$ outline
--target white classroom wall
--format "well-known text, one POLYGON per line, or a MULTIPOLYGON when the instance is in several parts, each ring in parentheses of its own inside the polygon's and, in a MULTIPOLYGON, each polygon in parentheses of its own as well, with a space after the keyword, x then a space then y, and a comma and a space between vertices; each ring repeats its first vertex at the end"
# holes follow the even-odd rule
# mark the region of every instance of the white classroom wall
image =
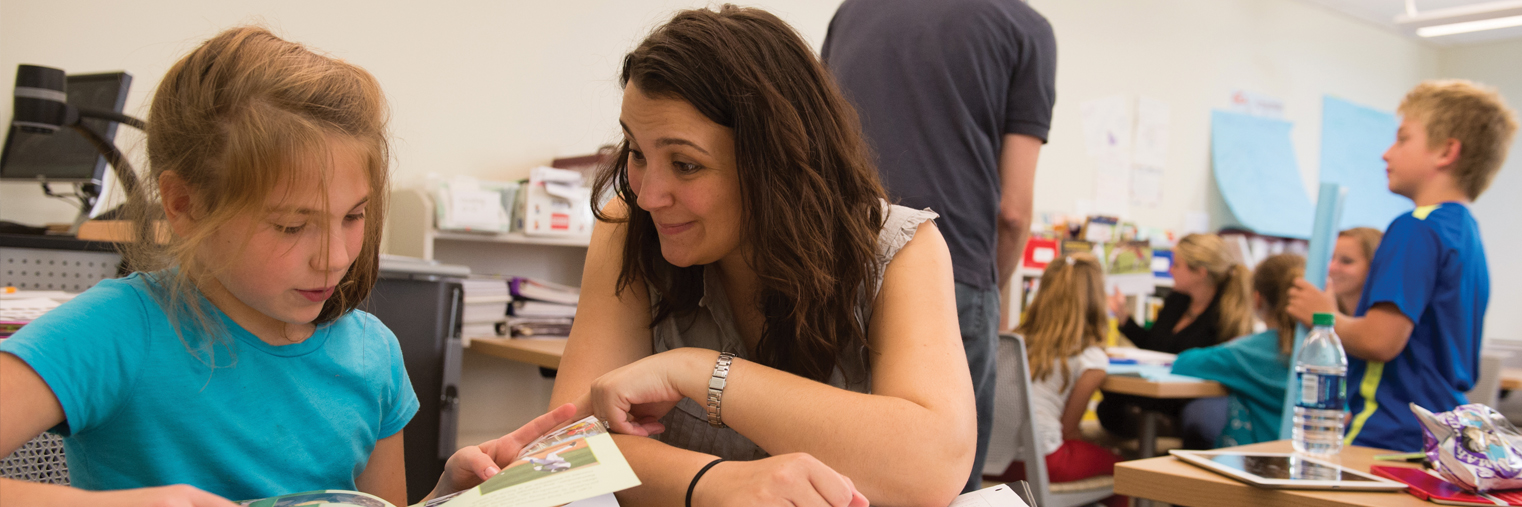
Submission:
MULTIPOLYGON (((135 2, 10 0, 0 4, 0 69, 13 69, 16 63, 46 64, 78 73, 126 69, 136 76, 126 110, 144 116, 149 93, 173 60, 219 29, 242 22, 264 22, 278 33, 362 65, 378 76, 392 104, 397 186, 418 185, 429 172, 510 179, 557 156, 583 154, 615 139, 619 93, 614 80, 621 55, 675 8, 708 4, 689 0, 421 3, 411 2, 204 2, 149 0, 135 2)), ((1187 211, 1211 211, 1214 225, 1229 222, 1210 189, 1207 115, 1239 88, 1283 99, 1307 185, 1315 180, 1321 97, 1326 92, 1369 106, 1392 108, 1405 88, 1437 73, 1438 49, 1322 8, 1291 0, 1034 0, 1031 4, 1051 19, 1059 40, 1058 98, 1050 144, 1044 149, 1038 171, 1035 206, 1040 211, 1074 212, 1076 200, 1093 196, 1094 161, 1082 152, 1079 103, 1113 94, 1144 95, 1165 101, 1172 111, 1172 139, 1162 204, 1155 208, 1132 207, 1131 216, 1146 225, 1176 229, 1187 211)), ((45 198, 34 183, 0 183, 0 218, 26 223, 68 221, 74 211, 61 201, 45 198)), ((838 0, 774 0, 750 3, 776 11, 818 48, 838 0)), ((124 128, 121 143, 142 166, 141 137, 124 128)), ((0 117, 9 117, 10 101, 0 101, 0 117)))
MULTIPOLYGON (((429 172, 515 180, 557 156, 586 154, 618 138, 617 118, 620 95, 615 79, 622 56, 651 29, 679 9, 709 4, 694 0, 611 0, 430 2, 265 0, 250 2, 155 0, 124 2, 98 0, 5 0, 0 6, 0 90, 9 96, 17 63, 43 64, 76 73, 127 70, 135 76, 126 112, 146 117, 149 94, 175 60, 221 29, 241 23, 263 23, 278 34, 364 66, 378 78, 392 105, 396 185, 418 185, 429 172)), ((0 183, 0 218, 25 223, 68 222, 75 213, 68 203, 43 196, 35 183, 0 183)), ((838 2, 803 0, 754 1, 794 24, 817 48, 838 2)), ((145 157, 140 137, 127 128, 118 142, 141 168, 145 157)), ((11 101, 0 101, 0 117, 10 118, 11 101)))
POLYGON ((1058 95, 1051 136, 1038 165, 1035 206, 1038 211, 1073 212, 1077 200, 1093 198, 1096 161, 1085 154, 1080 109, 1082 102, 1112 95, 1146 96, 1166 102, 1171 112, 1170 144, 1161 204, 1155 208, 1130 206, 1130 216, 1143 225, 1177 229, 1188 211, 1209 211, 1213 228, 1232 223, 1221 203, 1210 174, 1210 111, 1227 107, 1231 92, 1243 89, 1283 100, 1286 119, 1294 123, 1292 135, 1303 180, 1308 189, 1316 189, 1322 97, 1328 93, 1364 105, 1392 111, 1405 90, 1437 73, 1438 49, 1372 25, 1308 3, 1283 0, 1136 0, 1102 1, 1035 0, 1030 3, 1050 19, 1058 38, 1058 95))
MULTIPOLYGON (((1522 285, 1522 256, 1522 199, 1517 199, 1522 193, 1522 134, 1512 144, 1508 160, 1485 193, 1470 207, 1481 227, 1490 273, 1491 295, 1485 323, 1486 339, 1522 340, 1522 285)), ((1513 109, 1522 108, 1522 64, 1522 39, 1475 46, 1445 49, 1441 58, 1441 72, 1443 76, 1471 79, 1497 87, 1513 109)))
MULTIPOLYGON (((514 180, 557 156, 584 154, 616 139, 619 92, 615 80, 620 57, 674 9, 709 4, 694 0, 605 0, 433 2, 371 1, 367 2, 138 0, 3 0, 0 11, 0 94, 9 95, 15 64, 32 62, 80 73, 127 69, 136 79, 126 110, 144 116, 149 93, 174 60, 220 29, 244 22, 263 22, 282 35, 369 68, 380 81, 392 105, 396 185, 417 186, 429 172, 514 180)), ((1154 208, 1131 207, 1130 216, 1145 225, 1178 229, 1186 212, 1210 211, 1213 226, 1228 222, 1209 175, 1209 110, 1225 106, 1230 93, 1238 88, 1283 99, 1306 185, 1316 181, 1321 99, 1325 93, 1389 111, 1415 82, 1447 72, 1483 74, 1489 68, 1515 64, 1518 49, 1443 50, 1319 7, 1293 0, 1031 0, 1053 23, 1059 41, 1058 96, 1050 143, 1042 150, 1034 202, 1037 211, 1074 212, 1076 201, 1093 196, 1095 162, 1083 152, 1079 104, 1114 94, 1143 95, 1167 102, 1173 119, 1162 204, 1154 208)), ((506 361, 470 356, 461 396, 504 403, 466 403, 461 435, 488 435, 516 427, 547 401, 541 393, 524 393, 503 378, 525 379, 533 372, 491 372, 506 361), (528 411, 508 412, 512 399, 522 400, 528 411)), ((1493 289, 1490 329, 1506 318, 1500 308, 1522 308, 1522 293, 1501 287, 1522 264, 1497 250, 1519 227, 1492 217, 1517 216, 1517 203, 1496 198, 1503 187, 1518 188, 1522 176, 1514 163, 1476 207, 1490 243, 1493 289)), ((67 222, 75 212, 63 202, 45 198, 32 182, 0 184, 0 219, 28 223, 67 222)), ((817 49, 838 0, 771 0, 745 3, 768 8, 795 26, 817 49)), ((140 135, 125 128, 119 140, 141 167, 144 158, 140 135)), ((1513 70, 1505 93, 1522 104, 1522 81, 1513 70)), ((0 118, 9 118, 11 103, 0 100, 0 118)))

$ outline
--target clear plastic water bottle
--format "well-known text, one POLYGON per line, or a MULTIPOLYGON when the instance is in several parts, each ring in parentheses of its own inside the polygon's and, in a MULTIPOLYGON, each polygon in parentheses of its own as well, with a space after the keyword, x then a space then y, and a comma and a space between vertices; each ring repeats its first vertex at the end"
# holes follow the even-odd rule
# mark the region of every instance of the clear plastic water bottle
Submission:
POLYGON ((1316 313, 1313 317, 1313 328, 1304 341, 1294 363, 1297 381, 1290 388, 1298 391, 1294 409, 1292 446, 1296 452, 1317 455, 1330 455, 1339 453, 1343 444, 1346 396, 1347 359, 1339 338, 1334 330, 1334 314, 1316 313))

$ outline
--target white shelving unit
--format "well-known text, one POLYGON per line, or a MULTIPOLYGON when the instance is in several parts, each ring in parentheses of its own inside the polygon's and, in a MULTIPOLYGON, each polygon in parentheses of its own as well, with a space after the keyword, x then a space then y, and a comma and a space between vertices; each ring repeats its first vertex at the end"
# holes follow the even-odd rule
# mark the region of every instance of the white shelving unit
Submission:
POLYGON ((587 247, 590 237, 533 237, 524 235, 520 232, 486 234, 482 233, 435 231, 431 233, 435 241, 470 241, 492 243, 500 243, 526 245, 533 245, 587 247))
POLYGON ((570 285, 579 285, 586 252, 590 237, 535 237, 517 233, 481 233, 441 231, 434 227, 434 201, 424 189, 410 188, 392 192, 385 242, 385 253, 469 266, 474 274, 511 275, 533 277, 570 285))

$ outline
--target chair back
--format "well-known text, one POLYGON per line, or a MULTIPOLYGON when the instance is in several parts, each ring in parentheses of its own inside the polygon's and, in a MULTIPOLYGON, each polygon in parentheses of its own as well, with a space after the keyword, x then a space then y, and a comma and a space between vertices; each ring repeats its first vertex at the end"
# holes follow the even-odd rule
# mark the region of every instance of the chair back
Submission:
POLYGON ((1013 461, 1023 462, 1027 482, 1031 485, 1034 507, 1070 507, 1095 503, 1113 494, 1113 483, 1095 479, 1060 484, 1055 492, 1045 464, 1045 458, 1036 443, 1036 430, 1033 423, 1034 411, 1031 401, 1030 370, 1023 337, 1013 333, 1000 334, 997 356, 997 385, 993 420, 983 473, 987 475, 1002 475, 1013 461))
POLYGON ((1480 403, 1496 409, 1499 402, 1499 394, 1501 387, 1501 373, 1504 361, 1511 356, 1511 352, 1484 350, 1481 354, 1478 376, 1473 388, 1465 395, 1471 403, 1480 403))
POLYGON ((26 443, 11 454, 0 460, 0 477, 31 482, 65 485, 70 485, 62 438, 50 433, 45 433, 26 443))
POLYGON ((1032 421, 1034 414, 1029 395, 1031 389, 1029 368, 1023 336, 1007 332, 1000 335, 996 358, 998 378, 991 435, 983 472, 986 475, 1002 475, 1013 460, 1023 462, 1027 481, 1031 484, 1037 503, 1047 505, 1046 495, 1049 491, 1049 480, 1044 457, 1040 453, 1035 441, 1036 430, 1032 421))

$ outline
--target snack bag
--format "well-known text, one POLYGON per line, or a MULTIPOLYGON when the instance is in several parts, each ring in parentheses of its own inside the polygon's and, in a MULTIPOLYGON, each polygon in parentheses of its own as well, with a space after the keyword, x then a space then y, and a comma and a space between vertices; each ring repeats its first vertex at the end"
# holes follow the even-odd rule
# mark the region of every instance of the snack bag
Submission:
POLYGON ((1409 406, 1422 424, 1424 433, 1424 451, 1433 468, 1451 483, 1472 492, 1483 493, 1489 491, 1522 488, 1522 433, 1499 413, 1485 405, 1476 403, 1459 406, 1449 412, 1435 414, 1413 403, 1409 406))

